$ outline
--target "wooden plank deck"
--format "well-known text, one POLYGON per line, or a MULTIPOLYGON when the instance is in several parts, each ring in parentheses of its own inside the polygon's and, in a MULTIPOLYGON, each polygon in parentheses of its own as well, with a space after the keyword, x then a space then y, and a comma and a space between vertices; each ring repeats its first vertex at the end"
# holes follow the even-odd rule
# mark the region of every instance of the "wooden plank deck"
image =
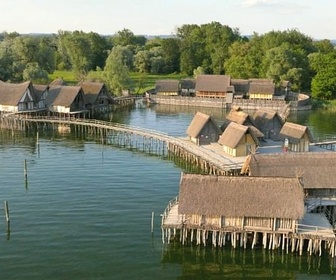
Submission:
POLYGON ((178 212, 178 204, 176 204, 171 207, 171 208, 165 220, 164 218, 163 225, 161 226, 166 227, 176 227, 176 228, 181 226, 182 224, 182 215, 179 215, 178 212))
POLYGON ((335 238, 335 235, 332 226, 324 215, 319 213, 306 213, 303 218, 299 221, 298 232, 299 234, 306 235, 310 235, 323 237, 330 238, 335 238))

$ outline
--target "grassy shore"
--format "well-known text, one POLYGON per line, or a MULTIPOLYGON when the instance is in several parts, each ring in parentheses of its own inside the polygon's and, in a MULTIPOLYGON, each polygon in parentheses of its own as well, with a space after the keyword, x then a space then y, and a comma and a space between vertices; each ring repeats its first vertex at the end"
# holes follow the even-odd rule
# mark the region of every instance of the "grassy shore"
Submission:
MULTIPOLYGON (((133 93, 138 94, 142 93, 146 91, 155 87, 155 81, 162 79, 178 79, 178 80, 189 77, 186 75, 180 74, 158 75, 138 73, 130 73, 130 77, 132 82, 133 93)), ((50 80, 55 80, 53 79, 61 78, 69 84, 77 84, 76 76, 73 72, 69 71, 55 71, 54 73, 49 75, 50 80)), ((104 81, 101 71, 91 71, 88 75, 88 80, 104 81)))

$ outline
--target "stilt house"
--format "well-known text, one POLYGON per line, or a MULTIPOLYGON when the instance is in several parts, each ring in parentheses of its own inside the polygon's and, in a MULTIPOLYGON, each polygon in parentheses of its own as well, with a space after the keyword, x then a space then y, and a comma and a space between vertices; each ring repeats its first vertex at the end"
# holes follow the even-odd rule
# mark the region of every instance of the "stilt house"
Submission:
POLYGON ((34 89, 32 83, 29 81, 18 84, 4 82, 0 80, 0 111, 7 112, 19 112, 31 110, 34 110, 35 108, 34 89))
POLYGON ((286 151, 301 152, 309 152, 309 144, 313 142, 313 137, 308 127, 290 122, 286 122, 283 126, 279 133, 279 136, 280 140, 283 140, 283 146, 286 151))
POLYGON ((303 188, 299 179, 295 178, 253 177, 234 177, 205 175, 183 174, 181 180, 179 194, 178 213, 183 216, 184 225, 188 228, 193 228, 243 230, 262 230, 288 232, 294 232, 298 222, 304 215, 304 195, 303 188))
POLYGON ((268 139, 278 139, 279 137, 280 130, 281 130, 284 123, 284 122, 280 116, 277 112, 273 110, 263 109, 259 109, 254 115, 254 122, 258 129, 263 133, 265 138, 268 139))
POLYGON ((255 135, 252 129, 248 126, 241 125, 234 122, 231 122, 222 134, 219 139, 218 143, 222 145, 224 152, 231 156, 238 157, 245 156, 256 152, 257 147, 260 145, 258 139, 255 135))
POLYGON ((249 94, 249 99, 261 99, 272 100, 275 93, 275 85, 272 80, 266 79, 250 79, 248 96, 249 94))
POLYGON ((217 142, 221 133, 219 126, 216 123, 211 116, 208 115, 200 112, 197 112, 192 121, 188 127, 186 132, 189 137, 190 140, 198 145, 203 145, 217 142))

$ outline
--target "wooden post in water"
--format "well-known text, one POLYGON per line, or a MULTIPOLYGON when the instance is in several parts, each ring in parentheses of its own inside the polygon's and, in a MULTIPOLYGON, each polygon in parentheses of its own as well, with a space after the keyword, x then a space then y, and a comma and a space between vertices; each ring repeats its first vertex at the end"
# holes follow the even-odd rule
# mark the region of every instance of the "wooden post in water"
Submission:
POLYGON ((39 133, 37 130, 36 140, 36 144, 38 147, 39 143, 39 133))
POLYGON ((154 230, 154 212, 152 212, 151 221, 151 232, 153 236, 154 230))
POLYGON ((4 202, 5 210, 5 214, 7 225, 7 238, 9 241, 10 235, 10 225, 9 210, 8 202, 6 201, 4 202))
POLYGON ((24 174, 25 180, 27 183, 27 175, 28 177, 27 168, 27 161, 25 158, 24 163, 24 174))

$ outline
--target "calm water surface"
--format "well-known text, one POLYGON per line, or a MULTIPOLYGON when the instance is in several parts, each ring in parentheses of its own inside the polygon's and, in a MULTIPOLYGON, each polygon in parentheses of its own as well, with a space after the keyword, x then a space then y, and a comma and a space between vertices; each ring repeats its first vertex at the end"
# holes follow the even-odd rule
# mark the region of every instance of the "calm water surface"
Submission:
MULTIPOLYGON (((325 255, 321 258, 283 254, 283 251, 245 250, 218 249, 199 247, 183 247, 176 243, 169 246, 161 244, 160 216, 169 200, 177 196, 181 169, 172 162, 164 159, 110 146, 103 146, 85 139, 75 139, 70 135, 61 135, 56 132, 40 132, 40 144, 38 149, 35 136, 26 137, 19 133, 14 137, 7 131, 0 131, 0 204, 8 200, 10 213, 10 234, 7 230, 4 211, 0 227, 0 279, 221 279, 254 278, 313 279, 320 278, 327 279, 335 277, 334 262, 325 255), (26 158, 28 167, 28 181, 25 183, 23 166, 26 158), (155 214, 153 237, 150 228, 152 210, 155 214)), ((154 129, 174 135, 183 135, 197 109, 189 109, 170 107, 145 108, 140 105, 130 110, 113 114, 112 120, 135 126, 154 129)), ((335 113, 320 111, 293 115, 289 119, 310 126, 315 137, 322 137, 326 135, 336 135, 335 113)), ((214 109, 203 111, 212 115, 219 121, 224 119, 226 113, 214 109)))

